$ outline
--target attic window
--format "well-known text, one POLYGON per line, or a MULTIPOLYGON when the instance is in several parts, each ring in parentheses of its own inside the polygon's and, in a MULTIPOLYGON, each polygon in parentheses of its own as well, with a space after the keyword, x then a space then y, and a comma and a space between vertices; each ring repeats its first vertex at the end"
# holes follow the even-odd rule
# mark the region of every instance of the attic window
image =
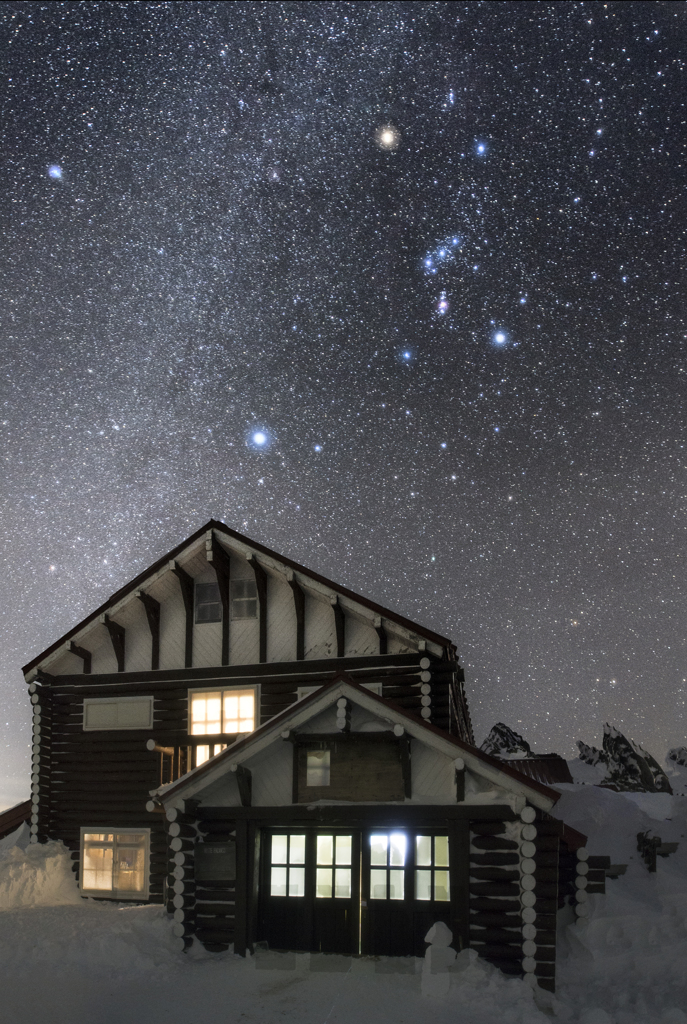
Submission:
POLYGON ((235 580, 231 582, 231 615, 232 619, 256 619, 258 614, 257 605, 257 590, 255 580, 235 580))
POLYGON ((214 582, 208 583, 197 583, 195 587, 195 623, 221 622, 222 618, 222 609, 218 583, 214 582))
POLYGON ((318 749, 317 750, 307 750, 306 771, 306 787, 313 787, 330 786, 330 751, 318 749))

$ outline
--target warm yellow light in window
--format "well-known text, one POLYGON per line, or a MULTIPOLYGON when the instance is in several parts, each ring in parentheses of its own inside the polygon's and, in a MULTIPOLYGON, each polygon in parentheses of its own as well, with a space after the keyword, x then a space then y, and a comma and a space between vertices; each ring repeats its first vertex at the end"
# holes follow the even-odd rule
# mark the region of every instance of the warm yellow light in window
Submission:
POLYGON ((254 691, 230 691, 224 693, 224 715, 223 732, 228 734, 253 732, 254 728, 255 706, 254 691))
POLYGON ((198 693, 192 694, 191 703, 192 735, 198 735, 221 734, 221 692, 211 693, 198 693))

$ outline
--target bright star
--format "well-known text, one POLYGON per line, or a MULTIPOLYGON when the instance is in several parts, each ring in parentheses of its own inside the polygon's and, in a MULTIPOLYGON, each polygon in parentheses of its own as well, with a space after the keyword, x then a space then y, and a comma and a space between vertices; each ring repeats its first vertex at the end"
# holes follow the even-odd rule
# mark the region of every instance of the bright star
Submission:
POLYGON ((441 316, 448 311, 449 305, 445 293, 442 293, 440 298, 437 304, 437 311, 441 316))
POLYGON ((269 437, 267 433, 263 430, 257 430, 252 433, 250 437, 250 441, 254 447, 262 448, 268 445, 269 437))
POLYGON ((398 145, 400 141, 400 132, 392 125, 386 125, 377 130, 377 142, 382 148, 389 149, 395 149, 398 145))
POLYGON ((494 341, 496 345, 501 345, 505 344, 507 339, 505 333, 498 331, 494 336, 494 341))
POLYGON ((403 359, 407 361, 411 359, 411 352, 406 350, 403 354, 403 359))
POLYGON ((318 444, 317 443, 314 447, 315 452, 321 452, 322 450, 322 446, 318 444))
POLYGON ((478 155, 484 155, 487 149, 486 144, 482 142, 478 142, 476 145, 476 151, 478 155))
POLYGON ((63 174, 62 169, 58 164, 53 164, 48 167, 48 174, 51 179, 57 180, 61 180, 63 174))

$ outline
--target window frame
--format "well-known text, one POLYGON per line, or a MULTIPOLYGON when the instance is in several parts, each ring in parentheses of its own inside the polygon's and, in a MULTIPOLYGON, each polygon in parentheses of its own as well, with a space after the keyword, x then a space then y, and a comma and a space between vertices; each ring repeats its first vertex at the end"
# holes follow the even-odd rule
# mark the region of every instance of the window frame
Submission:
POLYGON ((221 593, 218 581, 206 580, 194 580, 194 625, 209 625, 223 622, 223 609, 221 593), (205 605, 212 604, 217 604, 219 607, 219 617, 212 619, 198 619, 198 612, 199 607, 198 596, 198 588, 205 586, 212 586, 217 588, 217 601, 209 602, 204 602, 205 605))
POLYGON ((243 621, 247 622, 252 621, 259 621, 260 617, 260 601, 258 591, 257 580, 248 578, 230 579, 229 590, 229 615, 230 621, 243 621), (246 616, 234 614, 234 603, 238 601, 255 601, 255 615, 246 616), (250 584, 255 590, 255 597, 234 597, 234 589, 239 585, 245 584, 250 584))
MULTIPOLYGON (((150 890, 150 849, 151 831, 150 827, 135 828, 97 825, 99 826, 81 826, 80 831, 80 852, 79 891, 82 896, 94 897, 102 899, 111 899, 119 902, 124 901, 142 902, 149 900, 150 890), (83 886, 85 838, 86 834, 103 834, 103 833, 116 835, 145 835, 144 858, 144 890, 134 893, 129 890, 119 890, 87 889, 83 886)), ((114 838, 112 846, 115 851, 118 841, 114 838)))
POLYGON ((187 723, 188 727, 187 735, 197 739, 201 737, 207 738, 209 745, 225 742, 223 738, 230 736, 242 737, 252 735, 259 726, 261 694, 259 683, 241 683, 226 685, 212 685, 212 679, 207 686, 189 688, 188 693, 187 723), (235 691, 246 691, 252 689, 254 696, 254 724, 252 732, 238 733, 226 733, 222 731, 218 733, 193 733, 192 704, 194 694, 219 692, 221 695, 220 702, 222 719, 221 723, 223 727, 224 707, 224 693, 235 691))
POLYGON ((99 731, 150 731, 153 727, 154 705, 154 695, 149 695, 132 696, 83 698, 82 727, 84 732, 99 731), (128 725, 104 726, 87 724, 87 707, 94 705, 133 703, 142 704, 148 702, 149 710, 148 724, 144 725, 128 725))

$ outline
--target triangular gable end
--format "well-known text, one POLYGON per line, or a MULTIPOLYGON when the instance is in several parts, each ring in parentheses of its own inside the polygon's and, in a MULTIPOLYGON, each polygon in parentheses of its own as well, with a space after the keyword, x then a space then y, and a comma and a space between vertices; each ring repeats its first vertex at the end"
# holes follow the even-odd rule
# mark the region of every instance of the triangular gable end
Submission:
POLYGON ((461 758, 467 770, 496 786, 544 811, 550 811, 561 795, 556 791, 524 776, 515 770, 456 738, 409 714, 388 700, 380 698, 356 683, 345 672, 339 672, 332 681, 269 721, 245 739, 237 742, 175 782, 159 788, 151 793, 155 801, 166 809, 173 807, 181 808, 184 800, 195 798, 230 772, 234 772, 248 760, 307 724, 342 698, 380 718, 400 732, 453 760, 461 758))
POLYGON ((28 683, 35 677, 37 670, 49 671, 51 666, 66 653, 88 648, 90 637, 94 630, 104 631, 106 619, 115 623, 118 615, 126 614, 127 608, 145 598, 146 591, 176 567, 183 573, 193 559, 201 557, 208 570, 228 556, 244 558, 257 564, 257 570, 303 590, 319 600, 341 608, 342 615, 358 621, 378 633, 385 632, 396 636, 416 650, 426 650, 435 657, 455 659, 455 647, 450 640, 336 583, 242 535, 216 520, 210 520, 207 524, 110 597, 107 601, 44 651, 24 666, 23 670, 28 683))

